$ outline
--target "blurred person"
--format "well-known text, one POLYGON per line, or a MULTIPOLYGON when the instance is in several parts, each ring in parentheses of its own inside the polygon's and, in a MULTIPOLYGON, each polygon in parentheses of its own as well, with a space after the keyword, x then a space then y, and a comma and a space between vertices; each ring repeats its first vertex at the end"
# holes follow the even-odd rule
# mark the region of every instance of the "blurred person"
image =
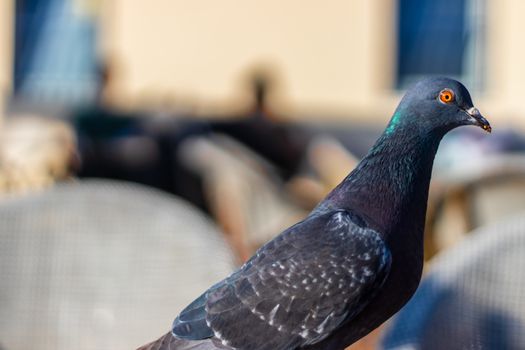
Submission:
POLYGON ((306 151, 308 140, 308 135, 298 127, 280 122, 278 113, 270 108, 268 98, 274 83, 270 75, 261 70, 253 73, 250 80, 250 87, 253 101, 252 107, 242 116, 231 121, 211 122, 211 131, 225 134, 235 139, 248 147, 277 167, 279 174, 284 180, 288 180, 298 171, 306 151))

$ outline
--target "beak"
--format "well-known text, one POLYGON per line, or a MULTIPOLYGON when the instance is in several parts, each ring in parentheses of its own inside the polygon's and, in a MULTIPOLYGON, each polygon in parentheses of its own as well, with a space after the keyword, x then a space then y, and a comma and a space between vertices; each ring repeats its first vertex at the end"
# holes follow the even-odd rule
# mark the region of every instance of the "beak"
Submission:
POLYGON ((466 113, 469 117, 469 121, 473 124, 478 126, 489 133, 490 133, 492 129, 489 122, 482 116, 477 108, 473 107, 470 108, 464 111, 466 112, 466 113))

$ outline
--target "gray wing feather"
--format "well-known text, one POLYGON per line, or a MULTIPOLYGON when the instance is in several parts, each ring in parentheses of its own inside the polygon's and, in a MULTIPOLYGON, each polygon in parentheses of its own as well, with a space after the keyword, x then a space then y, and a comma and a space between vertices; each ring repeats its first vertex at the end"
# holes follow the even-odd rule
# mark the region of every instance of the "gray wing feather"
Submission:
POLYGON ((388 249, 377 232, 354 223, 350 214, 344 210, 318 216, 313 216, 292 227, 265 245, 243 267, 226 279, 211 288, 183 311, 174 322, 173 333, 178 337, 189 339, 201 339, 213 337, 224 345, 240 349, 291 349, 319 342, 362 310, 380 287, 388 274, 391 256, 388 249))

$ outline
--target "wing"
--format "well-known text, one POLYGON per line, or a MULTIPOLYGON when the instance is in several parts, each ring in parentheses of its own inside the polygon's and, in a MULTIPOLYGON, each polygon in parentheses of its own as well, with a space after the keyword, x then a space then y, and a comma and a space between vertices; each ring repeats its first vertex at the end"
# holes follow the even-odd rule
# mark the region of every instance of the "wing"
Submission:
POLYGON ((220 350, 225 350, 225 348, 221 346, 217 346, 214 344, 212 339, 194 340, 196 341, 176 338, 172 333, 173 332, 168 332, 155 341, 142 346, 136 350, 220 350))
POLYGON ((377 232, 354 223, 353 216, 344 210, 310 217, 289 229, 265 245, 242 267, 228 278, 212 287, 184 310, 174 322, 172 331, 175 336, 185 339, 200 339, 212 337, 220 341, 223 345, 241 349, 290 349, 318 342, 359 313, 379 289, 387 276, 390 265, 390 252, 377 232))

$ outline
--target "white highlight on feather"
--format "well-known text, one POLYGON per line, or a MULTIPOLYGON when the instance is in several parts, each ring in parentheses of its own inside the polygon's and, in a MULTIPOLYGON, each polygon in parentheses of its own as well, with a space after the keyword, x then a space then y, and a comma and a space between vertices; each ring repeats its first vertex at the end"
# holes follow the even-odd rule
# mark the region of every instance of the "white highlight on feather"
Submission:
MULTIPOLYGON (((348 225, 348 221, 347 218, 343 212, 336 212, 332 217, 332 218, 329 223, 330 226, 330 230, 335 231, 339 230, 344 227, 348 225)), ((347 232, 342 232, 341 231, 340 236, 344 236, 347 232)))
POLYGON ((265 321, 266 318, 265 317, 262 313, 258 312, 255 308, 250 308, 250 310, 254 315, 258 316, 261 320, 265 321))
POLYGON ((302 338, 306 339, 308 337, 309 331, 310 330, 305 330, 299 333, 299 334, 302 338))
POLYGON ((216 338, 217 338, 221 341, 222 345, 227 346, 229 346, 229 342, 225 339, 222 336, 221 332, 220 332, 217 330, 213 329, 214 334, 216 338))
POLYGON ((371 260, 371 254, 368 252, 366 252, 361 254, 357 257, 362 260, 367 261, 371 260))
POLYGON ((334 312, 333 312, 329 314, 321 324, 314 329, 315 332, 319 334, 321 334, 323 333, 326 326, 329 321, 333 318, 334 312))
POLYGON ((269 315, 269 324, 271 325, 275 324, 274 323, 275 316, 280 306, 280 304, 277 304, 271 311, 269 315))

